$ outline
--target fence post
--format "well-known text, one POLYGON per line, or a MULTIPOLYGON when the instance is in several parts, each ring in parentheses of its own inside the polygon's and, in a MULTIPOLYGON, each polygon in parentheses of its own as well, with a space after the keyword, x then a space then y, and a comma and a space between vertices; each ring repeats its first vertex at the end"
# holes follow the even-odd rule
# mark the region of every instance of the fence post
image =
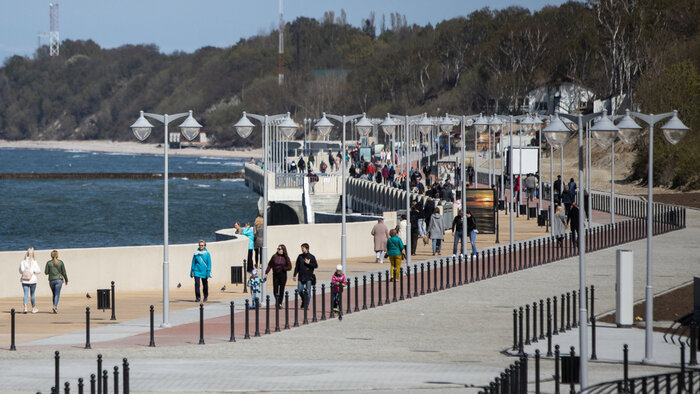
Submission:
POLYGON ((354 310, 355 312, 359 312, 360 311, 359 306, 359 287, 358 283, 359 279, 357 276, 354 278, 355 286, 355 303, 354 310))
MULTIPOLYGON (((396 278, 392 277, 392 292, 393 290, 392 302, 397 302, 397 284, 398 278, 396 278)), ((392 276, 394 273, 394 271, 392 267, 392 276)))
MULTIPOLYGON (((413 275, 414 279, 414 290, 413 297, 418 297, 418 268, 417 264, 413 264, 413 271, 414 271, 413 275)), ((460 282, 461 280, 461 264, 460 266, 460 282)), ((410 288, 409 291, 410 293, 410 288)))
POLYGON ((351 308, 351 280, 349 277, 347 280, 347 314, 348 314, 352 313, 351 308))
MULTIPOLYGON (((204 310, 203 305, 204 304, 200 303, 200 309, 199 307, 200 317, 200 335, 199 342, 200 346, 205 344, 204 339, 204 310)), ((257 324, 257 319, 256 320, 256 326, 257 324)), ((256 316, 257 318, 257 313, 256 312, 256 316)))
POLYGON ((574 394, 576 393, 575 388, 575 380, 573 379, 575 371, 575 367, 573 361, 575 357, 575 347, 571 345, 570 349, 570 353, 571 361, 569 365, 570 388, 570 394, 574 394))
POLYGON ((544 332, 544 300, 540 299, 539 303, 540 313, 540 332, 539 339, 545 339, 544 332))
MULTIPOLYGON (((149 311, 150 315, 150 338, 149 347, 155 347, 154 336, 154 306, 150 305, 149 311)), ((98 371, 98 386, 100 385, 99 382, 100 371, 98 371)), ((97 356, 101 358, 99 355, 97 356)))
POLYGON ((685 358, 685 343, 681 341, 680 350, 680 366, 681 368, 679 378, 679 382, 678 384, 680 388, 684 388, 685 386, 685 375, 686 371, 685 358))
POLYGON ((577 321, 576 313, 577 309, 577 293, 574 289, 574 291, 572 291, 572 309, 573 313, 572 320, 572 327, 576 328, 578 326, 577 321))
POLYGON ((370 308, 375 308, 375 303, 374 284, 374 274, 370 272, 370 308))
POLYGON ((246 298, 244 308, 245 306, 245 324, 244 339, 250 339, 249 330, 249 316, 250 304, 248 298, 247 300, 246 298))
POLYGON ((91 378, 95 376, 96 376, 97 386, 97 394, 102 393, 102 382, 101 378, 102 372, 102 355, 98 353, 97 358, 97 374, 95 375, 91 375, 91 378))
POLYGON ((438 278, 437 261, 438 260, 434 260, 433 263, 433 292, 435 292, 439 291, 438 288, 437 282, 438 278))
POLYGON ((321 321, 325 321, 326 319, 325 306, 326 305, 325 298, 325 283, 322 283, 321 286, 321 321))
POLYGON ((513 309, 513 345, 512 350, 517 350, 518 348, 518 337, 517 332, 518 334, 517 315, 517 309, 513 309))
POLYGON ((567 329, 565 325, 565 316, 566 318, 565 310, 566 298, 564 294, 561 294, 560 301, 561 306, 560 313, 561 311, 560 331, 564 331, 567 329))
MULTIPOLYGON (((399 300, 404 300, 404 280, 404 276, 403 267, 399 266, 399 282, 400 286, 399 291, 399 300)), ((448 285, 449 283, 449 277, 448 279, 448 285)), ((448 270, 448 274, 449 276, 449 272, 448 270)))
POLYGON ((102 371, 102 379, 103 393, 106 394, 109 392, 108 387, 108 372, 106 369, 102 371))
POLYGON ((537 302, 533 302, 532 311, 532 317, 533 329, 532 333, 533 333, 531 342, 536 342, 538 341, 537 330, 537 302))
POLYGON ((377 273, 378 281, 378 287, 377 285, 378 293, 378 297, 377 306, 381 306, 383 305, 382 290, 382 273, 380 272, 377 273))
MULTIPOLYGON (((316 304, 316 285, 312 285, 312 322, 317 322, 316 311, 317 311, 316 304)), ((349 280, 348 283, 350 282, 349 280)), ((349 295, 349 290, 348 293, 349 295)), ((349 307, 349 302, 348 305, 349 307)))
POLYGON ((385 304, 390 304, 390 291, 389 287, 390 279, 390 274, 389 270, 385 270, 385 289, 386 293, 385 304))
POLYGON ((558 311, 557 304, 557 295, 553 296, 553 330, 552 334, 554 335, 558 335, 557 322, 557 309, 558 311))
POLYGON ((90 338, 90 308, 86 306, 86 338, 85 349, 91 349, 90 338))
POLYGON ((591 337, 592 341, 591 352, 591 360, 597 360, 596 347, 596 320, 595 316, 591 316, 590 320, 591 322, 591 337))
POLYGON ((519 354, 523 354, 524 352, 523 339, 523 307, 519 307, 518 320, 519 318, 519 354))
POLYGON ((539 350, 535 350, 535 390, 536 394, 540 394, 540 352, 539 350))
POLYGON ((13 307, 11 310, 11 340, 10 351, 14 351, 16 350, 15 341, 15 310, 13 307))
MULTIPOLYGON (((457 264, 458 264, 457 260, 457 256, 453 255, 452 260, 452 287, 456 287, 457 285, 457 264)), ((410 293, 410 288, 409 289, 409 295, 410 293)), ((410 286, 410 282, 409 285, 410 286)))
MULTIPOLYGON (((299 293, 298 289, 294 289, 294 320, 293 327, 299 327, 298 316, 298 309, 299 311, 298 305, 299 293)), ((256 309, 256 324, 257 326, 257 307, 256 309)), ((257 331, 257 327, 256 326, 256 331, 257 331)), ((259 336, 259 333, 258 335, 255 336, 259 336)))
MULTIPOLYGON (((431 269, 430 262, 427 262, 427 292, 429 295, 432 291, 431 286, 431 269)), ((420 293, 423 294, 423 292, 420 293)), ((421 267, 422 269, 422 264, 421 267)))
POLYGON ((525 310, 525 342, 526 346, 531 344, 530 337, 530 305, 526 303, 525 310))
POLYGON ((289 292, 285 291, 284 295, 285 305, 285 322, 284 329, 290 329, 289 320, 289 292))
POLYGON ((123 387, 124 394, 129 394, 130 390, 129 364, 127 358, 123 358, 123 385, 122 383, 123 387))
POLYGON ((60 356, 59 351, 55 351, 55 372, 55 383, 54 387, 56 388, 56 392, 58 392, 60 388, 60 356))
POLYGON ((365 275, 363 275, 363 295, 362 310, 366 310, 367 308, 367 276, 365 275))
MULTIPOLYGON (((268 293, 266 296, 266 322, 265 335, 270 334, 270 296, 268 293)), ((305 324, 308 324, 307 316, 307 312, 306 314, 308 308, 304 308, 304 320, 305 324)))
POLYGON ((547 357, 551 357, 552 355, 552 316, 550 312, 550 298, 547 298, 547 357))
MULTIPOLYGON (((84 392, 84 381, 82 377, 78 379, 78 392, 79 394, 83 394, 84 392)), ((125 393, 126 394, 127 394, 126 390, 125 393)))
POLYGON ((114 384, 114 393, 117 394, 119 393, 119 368, 118 366, 114 366, 113 370, 114 370, 113 374, 114 384))
MULTIPOLYGON (((235 334, 234 329, 235 325, 234 316, 234 301, 230 301, 230 337, 229 342, 235 342, 235 334)), ((126 369, 125 372, 126 374, 126 369)))
POLYGON ((115 282, 113 281, 111 281, 111 316, 110 320, 116 320, 115 311, 115 282))
POLYGON ((96 392, 96 381, 95 374, 91 374, 90 377, 90 390, 91 394, 95 394, 96 392))

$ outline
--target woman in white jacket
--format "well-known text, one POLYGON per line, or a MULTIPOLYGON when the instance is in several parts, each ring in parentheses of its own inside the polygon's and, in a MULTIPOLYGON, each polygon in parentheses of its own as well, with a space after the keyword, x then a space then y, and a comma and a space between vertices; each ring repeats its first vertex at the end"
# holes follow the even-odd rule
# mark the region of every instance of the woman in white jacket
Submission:
POLYGON ((20 280, 22 284, 24 295, 23 299, 24 307, 24 313, 28 313, 28 296, 31 295, 32 314, 38 312, 35 301, 35 292, 37 280, 36 274, 41 273, 41 270, 34 256, 34 248, 29 248, 26 253, 24 258, 20 264, 19 268, 20 280))

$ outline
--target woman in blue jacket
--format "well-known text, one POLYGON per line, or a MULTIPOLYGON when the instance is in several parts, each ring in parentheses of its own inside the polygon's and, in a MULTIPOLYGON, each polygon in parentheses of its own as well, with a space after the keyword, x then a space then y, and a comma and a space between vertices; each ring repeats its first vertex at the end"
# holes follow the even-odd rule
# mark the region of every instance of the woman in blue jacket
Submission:
POLYGON ((209 253, 206 249, 206 243, 204 240, 200 240, 198 249, 193 256, 190 277, 193 277, 195 281, 195 295, 196 297, 195 302, 199 302, 201 300, 200 295, 200 279, 203 286, 203 302, 207 302, 208 294, 208 278, 211 278, 211 258, 209 253))
POLYGON ((248 244, 247 265, 246 269, 249 274, 254 269, 253 252, 255 247, 254 244, 255 233, 249 222, 245 222, 245 227, 241 227, 237 221, 234 225, 237 234, 240 234, 247 237, 249 241, 248 244))

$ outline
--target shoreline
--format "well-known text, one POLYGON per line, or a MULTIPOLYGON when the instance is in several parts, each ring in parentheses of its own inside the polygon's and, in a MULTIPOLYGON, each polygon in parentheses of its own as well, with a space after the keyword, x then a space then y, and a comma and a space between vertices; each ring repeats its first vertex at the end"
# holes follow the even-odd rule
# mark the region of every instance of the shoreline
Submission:
MULTIPOLYGON (((90 152, 164 156, 162 144, 155 144, 126 141, 94 140, 78 141, 38 140, 24 140, 14 141, 0 140, 0 149, 29 149, 90 152)), ((168 156, 185 156, 247 159, 254 158, 258 161, 262 156, 262 148, 243 148, 234 150, 214 149, 205 149, 197 147, 187 147, 183 149, 168 149, 168 156)))

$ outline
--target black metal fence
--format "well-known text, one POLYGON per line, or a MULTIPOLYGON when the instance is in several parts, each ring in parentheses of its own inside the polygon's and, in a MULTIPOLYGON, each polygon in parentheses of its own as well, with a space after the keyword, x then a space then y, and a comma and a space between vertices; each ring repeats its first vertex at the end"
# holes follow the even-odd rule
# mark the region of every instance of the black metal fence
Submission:
POLYGON ((528 391, 528 360, 527 355, 523 355, 516 361, 508 367, 498 376, 483 390, 479 393, 486 394, 526 394, 528 391))
MULTIPOLYGON (((122 364, 121 375, 119 365, 114 365, 112 375, 110 378, 109 369, 103 369, 103 359, 101 354, 98 353, 96 363, 96 373, 90 374, 90 379, 87 383, 82 377, 78 379, 75 389, 77 393, 82 394, 86 392, 93 394, 106 394, 110 392, 109 388, 112 388, 111 392, 117 394, 122 393, 126 394, 130 393, 130 368, 127 358, 122 358, 122 364)), ((60 355, 59 351, 55 351, 54 356, 54 386, 50 388, 50 393, 55 394, 59 394, 61 391, 66 394, 71 393, 71 384, 67 380, 62 387, 60 381, 60 355)))

